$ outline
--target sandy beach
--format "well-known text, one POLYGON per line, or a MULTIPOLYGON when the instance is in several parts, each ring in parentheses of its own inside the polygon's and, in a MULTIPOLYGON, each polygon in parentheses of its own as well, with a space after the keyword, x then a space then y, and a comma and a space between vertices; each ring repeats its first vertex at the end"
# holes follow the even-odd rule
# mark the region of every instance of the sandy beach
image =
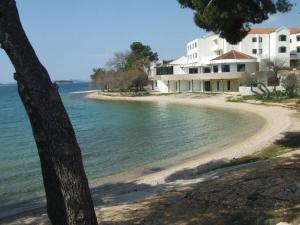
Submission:
POLYGON ((260 104, 238 103, 227 102, 225 98, 231 95, 221 95, 202 97, 197 98, 193 95, 186 94, 165 96, 161 95, 157 96, 133 97, 116 97, 101 95, 95 93, 87 94, 87 98, 92 99, 106 101, 142 101, 190 105, 202 107, 211 107, 232 110, 247 111, 255 114, 263 118, 265 122, 262 129, 245 139, 241 140, 236 140, 236 143, 228 147, 205 153, 176 165, 161 171, 137 178, 137 182, 152 185, 156 185, 165 183, 165 179, 172 174, 181 170, 186 169, 194 168, 200 165, 206 164, 212 161, 221 160, 231 161, 231 159, 238 158, 249 155, 259 151, 273 143, 276 140, 281 138, 284 132, 300 129, 300 123, 292 116, 296 113, 292 110, 277 106, 268 106, 260 104))
MULTIPOLYGON (((155 172, 130 180, 123 186, 119 184, 115 186, 107 186, 95 192, 97 196, 101 197, 105 203, 96 208, 97 215, 108 207, 115 205, 142 200, 164 190, 162 187, 167 184, 174 186, 181 186, 189 183, 185 180, 178 180, 172 183, 165 179, 175 173, 180 171, 197 167, 201 165, 209 166, 209 163, 220 160, 225 161, 253 154, 265 148, 273 143, 277 140, 283 137, 285 132, 300 131, 300 123, 295 111, 290 109, 278 106, 269 106, 261 104, 237 103, 227 102, 225 98, 231 95, 204 96, 187 94, 171 95, 166 96, 162 95, 154 96, 156 95, 141 97, 115 97, 100 95, 96 93, 88 93, 87 98, 100 101, 134 101, 157 102, 164 104, 180 104, 197 106, 202 107, 210 107, 230 110, 250 112, 264 119, 264 123, 261 129, 257 132, 242 140, 235 140, 235 144, 209 152, 203 153, 191 159, 185 160, 175 165, 157 172, 155 172)), ((48 224, 46 215, 34 214, 31 215, 16 217, 13 222, 9 221, 2 224, 16 225, 19 224, 48 224)))

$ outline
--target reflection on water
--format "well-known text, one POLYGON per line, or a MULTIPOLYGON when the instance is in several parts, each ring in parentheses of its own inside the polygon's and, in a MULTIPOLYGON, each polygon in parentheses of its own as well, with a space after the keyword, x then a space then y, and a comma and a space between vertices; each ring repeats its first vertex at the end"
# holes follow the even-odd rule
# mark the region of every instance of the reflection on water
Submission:
MULTIPOLYGON (((78 140, 82 150, 86 172, 91 183, 95 185, 102 179, 128 171, 143 170, 145 165, 158 164, 163 162, 173 163, 180 158, 185 158, 233 141, 239 136, 255 131, 262 120, 252 115, 206 108, 168 104, 160 102, 156 103, 128 102, 104 102, 88 100, 79 95, 70 95, 70 91, 79 91, 88 89, 88 84, 69 84, 60 86, 61 94, 65 105, 74 126, 78 140)), ((1 162, 0 167, 0 217, 15 210, 23 210, 38 205, 36 200, 44 196, 39 162, 36 148, 29 123, 22 105, 17 94, 15 86, 0 87, 0 158, 1 162)), ((146 169, 146 173, 152 170, 146 169)))

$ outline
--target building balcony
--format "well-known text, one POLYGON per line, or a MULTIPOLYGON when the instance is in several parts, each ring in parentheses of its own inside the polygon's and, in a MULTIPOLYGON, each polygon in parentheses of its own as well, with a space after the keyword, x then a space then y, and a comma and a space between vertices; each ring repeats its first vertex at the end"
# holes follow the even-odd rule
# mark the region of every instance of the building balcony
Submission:
POLYGON ((237 79, 241 79, 242 77, 245 73, 243 72, 230 72, 226 73, 208 73, 188 74, 184 74, 164 75, 159 75, 153 76, 148 79, 152 80, 160 80, 164 81, 179 80, 220 80, 237 79))

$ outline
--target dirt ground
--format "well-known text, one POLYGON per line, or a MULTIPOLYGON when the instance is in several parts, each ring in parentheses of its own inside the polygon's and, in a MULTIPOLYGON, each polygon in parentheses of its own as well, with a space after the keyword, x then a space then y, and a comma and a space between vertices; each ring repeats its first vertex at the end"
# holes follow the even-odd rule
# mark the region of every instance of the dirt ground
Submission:
POLYGON ((104 225, 124 225, 129 224, 160 225, 168 224, 179 225, 245 225, 273 225, 283 222, 287 222, 291 224, 300 224, 300 154, 294 154, 293 157, 285 158, 278 158, 261 162, 231 171, 213 180, 202 183, 180 187, 136 203, 126 204, 105 208, 99 211, 97 216, 104 225))

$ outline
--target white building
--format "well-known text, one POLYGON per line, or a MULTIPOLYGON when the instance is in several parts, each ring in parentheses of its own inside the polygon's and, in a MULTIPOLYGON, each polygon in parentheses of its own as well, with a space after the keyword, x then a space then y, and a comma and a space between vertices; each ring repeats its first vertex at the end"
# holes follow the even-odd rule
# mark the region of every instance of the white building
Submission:
POLYGON ((231 45, 224 39, 215 34, 210 34, 190 42, 186 45, 186 55, 167 64, 151 67, 150 78, 155 81, 155 89, 162 92, 208 91, 220 92, 229 91, 238 91, 239 87, 239 81, 245 73, 253 73, 260 70, 263 70, 261 62, 265 59, 271 61, 277 59, 284 61, 285 66, 289 67, 300 59, 300 28, 291 28, 282 27, 278 28, 258 28, 252 29, 246 37, 238 45, 231 45))

